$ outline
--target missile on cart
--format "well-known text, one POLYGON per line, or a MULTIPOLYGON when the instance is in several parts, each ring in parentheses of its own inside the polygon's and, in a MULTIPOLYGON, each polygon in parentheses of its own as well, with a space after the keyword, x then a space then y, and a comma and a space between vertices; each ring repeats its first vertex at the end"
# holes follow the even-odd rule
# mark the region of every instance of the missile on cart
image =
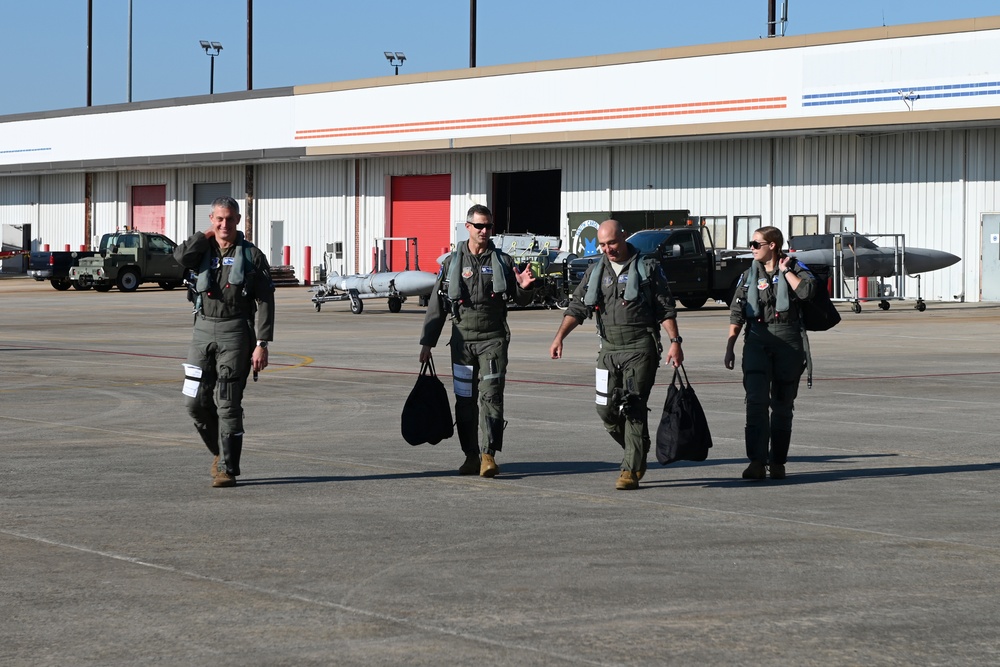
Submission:
POLYGON ((361 296, 391 293, 401 296, 428 296, 432 291, 436 278, 436 274, 422 271, 401 271, 399 272, 384 272, 368 274, 358 274, 346 276, 332 275, 327 281, 327 285, 340 292, 348 292, 355 289, 361 296))
POLYGON ((382 272, 342 276, 336 273, 331 274, 324 285, 315 290, 316 294, 313 298, 317 312, 321 310, 321 304, 326 302, 350 300, 352 313, 359 314, 363 311, 363 300, 378 298, 387 298, 390 312, 398 313, 407 297, 418 297, 422 306, 426 305, 438 275, 423 271, 406 270, 395 272, 382 272))

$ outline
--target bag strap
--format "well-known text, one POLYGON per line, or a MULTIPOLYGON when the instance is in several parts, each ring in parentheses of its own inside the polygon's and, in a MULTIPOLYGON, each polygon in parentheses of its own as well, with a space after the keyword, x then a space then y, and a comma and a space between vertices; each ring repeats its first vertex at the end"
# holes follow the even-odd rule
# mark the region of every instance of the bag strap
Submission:
POLYGON ((674 369, 674 375, 671 384, 679 384, 681 389, 690 388, 690 382, 683 364, 681 364, 674 369))
POLYGON ((682 364, 674 369, 674 374, 670 384, 673 385, 677 385, 682 390, 691 387, 686 371, 682 364))

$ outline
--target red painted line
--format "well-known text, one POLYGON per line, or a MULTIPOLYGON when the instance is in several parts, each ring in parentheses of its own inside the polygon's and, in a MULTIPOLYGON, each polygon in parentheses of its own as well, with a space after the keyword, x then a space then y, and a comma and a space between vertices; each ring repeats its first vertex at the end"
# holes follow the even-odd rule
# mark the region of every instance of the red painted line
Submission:
MULTIPOLYGON (((910 379, 965 377, 1000 375, 1000 371, 975 371, 947 373, 894 375, 854 377, 847 376, 837 377, 825 377, 813 376, 814 383, 831 381, 835 382, 876 381, 910 379)), ((37 351, 86 352, 88 353, 177 360, 184 361, 186 357, 105 350, 5 344, 0 346, 0 350, 8 349, 15 351, 27 349, 37 351)), ((269 363, 269 366, 292 368, 364 373, 370 373, 412 376, 419 375, 419 371, 403 371, 350 367, 341 367, 312 364, 304 366, 293 364, 269 363)), ((593 388, 593 383, 575 383, 507 378, 508 383, 552 386, 593 388)), ((737 380, 692 382, 691 384, 700 386, 742 384, 742 378, 737 380)), ((449 378, 453 376, 439 373, 439 377, 449 378)))

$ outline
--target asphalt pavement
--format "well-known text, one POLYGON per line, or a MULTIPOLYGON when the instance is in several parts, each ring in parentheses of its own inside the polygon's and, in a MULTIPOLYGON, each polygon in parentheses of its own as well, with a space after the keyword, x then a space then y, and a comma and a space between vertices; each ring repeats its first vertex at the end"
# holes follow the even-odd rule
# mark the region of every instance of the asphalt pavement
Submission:
MULTIPOLYGON (((800 388, 786 481, 744 482, 742 375, 722 367, 729 312, 714 304, 678 315, 688 374, 707 412, 715 443, 707 462, 659 466, 654 460, 638 491, 615 491, 620 449, 606 435, 595 414, 593 381, 597 339, 589 323, 570 334, 562 361, 548 359, 548 347, 562 315, 558 310, 514 310, 506 405, 508 424, 496 479, 457 476, 463 458, 456 439, 411 448, 400 436, 399 412, 419 370, 417 342, 425 310, 410 301, 395 315, 380 301, 369 301, 359 316, 338 302, 315 312, 306 288, 279 289, 272 364, 247 391, 243 475, 237 488, 212 489, 207 453, 183 410, 181 385, 192 316, 183 292, 143 286, 136 294, 59 291, 27 279, 7 279, 0 288, 0 665, 983 665, 1000 663, 1000 455, 997 450, 1000 305, 931 303, 923 313, 900 301, 884 312, 869 302, 858 315, 842 304, 843 322, 835 330, 811 335, 816 386, 800 388)), ((671 373, 662 369, 651 401, 656 422, 671 373)), ((440 346, 437 365, 451 394, 447 347, 440 346)))

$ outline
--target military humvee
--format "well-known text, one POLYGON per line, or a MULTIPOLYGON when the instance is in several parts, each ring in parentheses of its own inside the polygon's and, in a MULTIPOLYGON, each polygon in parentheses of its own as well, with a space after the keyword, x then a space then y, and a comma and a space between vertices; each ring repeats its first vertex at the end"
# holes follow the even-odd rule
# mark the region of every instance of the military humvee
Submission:
POLYGON ((172 257, 176 244, 164 235, 135 231, 113 233, 102 236, 100 253, 92 257, 81 259, 78 265, 70 269, 70 280, 84 288, 91 286, 98 291, 108 291, 115 285, 123 292, 134 292, 142 282, 157 282, 161 288, 168 290, 182 285, 187 271, 172 257))

